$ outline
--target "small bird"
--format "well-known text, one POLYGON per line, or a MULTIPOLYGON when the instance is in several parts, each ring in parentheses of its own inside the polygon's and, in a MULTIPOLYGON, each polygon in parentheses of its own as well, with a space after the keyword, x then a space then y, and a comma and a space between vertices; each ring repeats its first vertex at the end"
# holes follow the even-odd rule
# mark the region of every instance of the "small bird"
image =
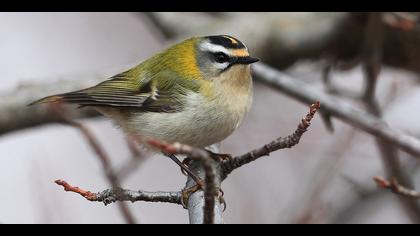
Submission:
POLYGON ((177 44, 161 52, 132 68, 90 88, 46 97, 31 104, 63 102, 92 107, 111 119, 128 134, 135 134, 146 139, 153 138, 171 143, 178 142, 200 148, 204 148, 222 141, 236 130, 250 109, 252 102, 252 82, 250 65, 259 60, 251 57, 246 46, 236 38, 225 35, 194 37, 177 44))

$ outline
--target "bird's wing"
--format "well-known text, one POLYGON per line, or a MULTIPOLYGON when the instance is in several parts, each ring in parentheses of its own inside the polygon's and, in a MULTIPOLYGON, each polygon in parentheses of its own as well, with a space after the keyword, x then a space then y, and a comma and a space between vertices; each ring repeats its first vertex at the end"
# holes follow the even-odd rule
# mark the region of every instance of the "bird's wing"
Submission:
POLYGON ((154 82, 159 76, 163 76, 165 74, 155 75, 151 78, 140 81, 133 80, 130 74, 126 72, 115 76, 110 79, 90 88, 72 92, 50 96, 37 101, 31 104, 49 103, 54 102, 63 102, 77 104, 83 107, 86 106, 111 107, 118 108, 129 108, 136 109, 139 111, 162 112, 175 112, 183 110, 183 103, 182 99, 179 99, 179 93, 183 93, 181 89, 174 89, 174 87, 179 87, 176 78, 164 78, 164 80, 171 80, 170 86, 165 86, 157 87, 154 82))

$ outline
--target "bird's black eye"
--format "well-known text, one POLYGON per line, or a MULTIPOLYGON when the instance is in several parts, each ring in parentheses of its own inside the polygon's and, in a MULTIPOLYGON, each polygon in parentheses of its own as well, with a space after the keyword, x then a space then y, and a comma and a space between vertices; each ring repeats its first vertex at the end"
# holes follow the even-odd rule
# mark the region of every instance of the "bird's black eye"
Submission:
POLYGON ((229 61, 229 58, 225 53, 219 52, 214 54, 214 58, 217 63, 224 63, 229 61))

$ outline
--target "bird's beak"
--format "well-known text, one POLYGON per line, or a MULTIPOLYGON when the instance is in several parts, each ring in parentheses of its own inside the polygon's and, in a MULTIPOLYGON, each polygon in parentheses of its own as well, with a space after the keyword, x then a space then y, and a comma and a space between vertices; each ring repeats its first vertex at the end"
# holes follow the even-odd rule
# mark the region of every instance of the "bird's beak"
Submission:
POLYGON ((244 64, 246 65, 258 62, 260 60, 257 58, 255 58, 248 56, 244 57, 239 57, 238 56, 237 61, 236 63, 240 64, 244 64))

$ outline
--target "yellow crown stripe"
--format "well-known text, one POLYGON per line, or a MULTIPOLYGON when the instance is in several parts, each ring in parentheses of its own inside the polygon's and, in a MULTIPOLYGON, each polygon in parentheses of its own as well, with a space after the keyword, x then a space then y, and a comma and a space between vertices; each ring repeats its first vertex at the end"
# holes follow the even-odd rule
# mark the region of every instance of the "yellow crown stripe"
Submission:
POLYGON ((232 38, 228 36, 222 36, 224 37, 230 40, 232 40, 230 41, 234 44, 238 44, 238 41, 233 38, 232 38))

